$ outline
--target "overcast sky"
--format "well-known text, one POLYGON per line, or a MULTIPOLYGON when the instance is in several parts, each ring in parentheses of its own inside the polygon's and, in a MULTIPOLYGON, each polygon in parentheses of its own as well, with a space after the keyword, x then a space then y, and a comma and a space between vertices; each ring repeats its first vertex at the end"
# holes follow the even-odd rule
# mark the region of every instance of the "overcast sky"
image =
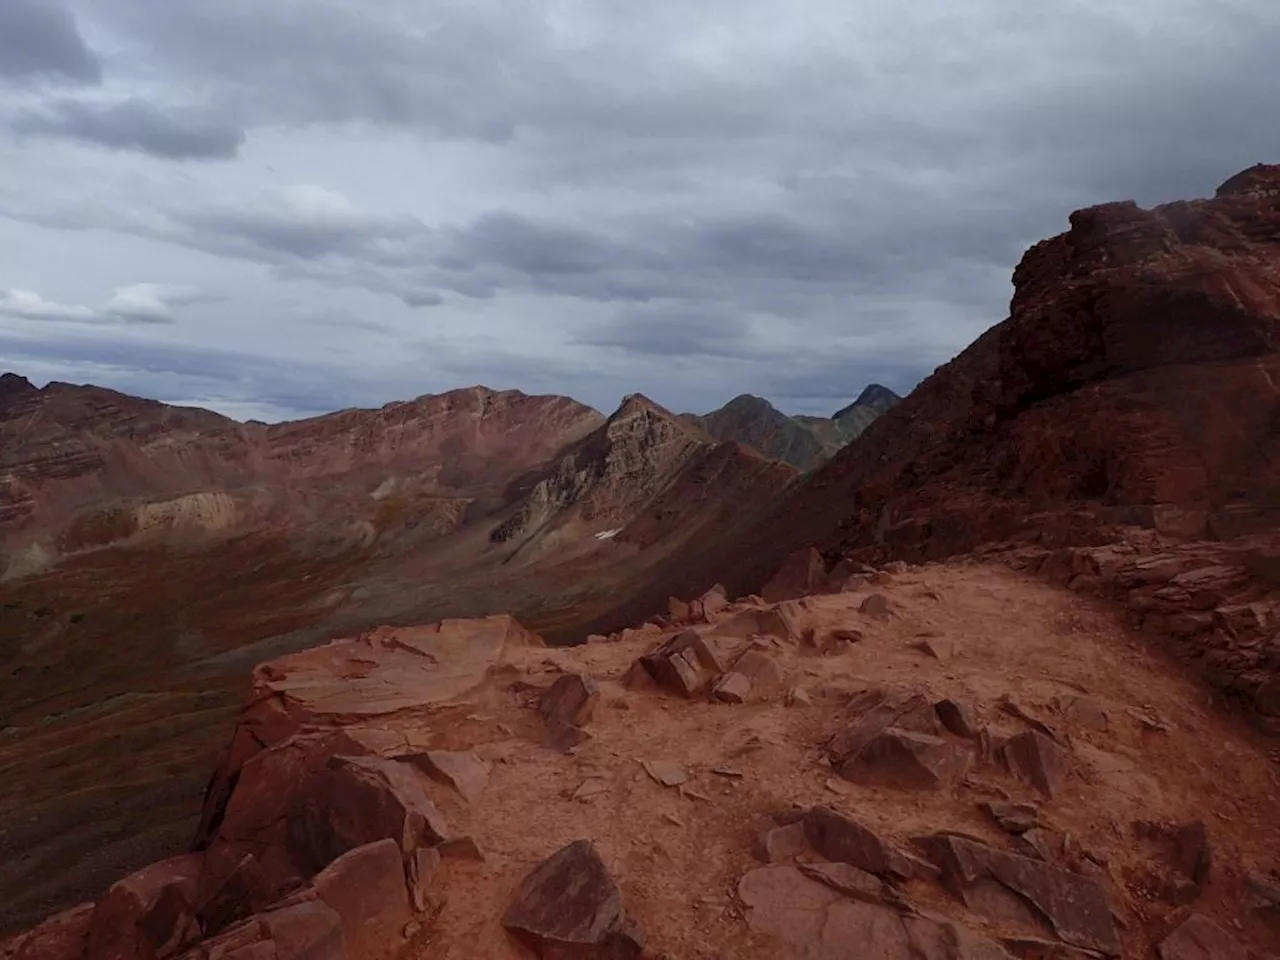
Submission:
POLYGON ((904 392, 1007 312, 1010 272, 1026 245, 1064 229, 1071 209, 1117 198, 1149 203, 1206 195, 1231 174, 1258 161, 1280 161, 1274 94, 1280 83, 1280 5, 1273 0, 858 0, 0 0, 0 365, 38 381, 90 382, 246 417, 278 419, 475 384, 570 394, 607 412, 634 390, 680 410, 706 411, 745 391, 764 395, 789 412, 831 413, 874 380, 904 392))

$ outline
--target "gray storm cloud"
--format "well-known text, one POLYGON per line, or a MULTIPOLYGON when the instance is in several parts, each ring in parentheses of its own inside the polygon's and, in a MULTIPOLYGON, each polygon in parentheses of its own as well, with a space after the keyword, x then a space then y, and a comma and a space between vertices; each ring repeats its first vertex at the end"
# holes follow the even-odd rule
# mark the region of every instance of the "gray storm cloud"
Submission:
POLYGON ((20 58, 0 43, 0 78, 15 92, 0 104, 0 121, 22 135, 0 146, 0 244, 18 252, 0 264, 0 288, 24 292, 0 325, 22 323, 15 311, 78 311, 108 290, 138 285, 216 292, 216 299, 132 303, 135 317, 172 320, 142 349, 144 328, 121 324, 70 345, 33 341, 33 323, 11 331, 42 369, 93 370, 141 392, 174 391, 241 409, 260 396, 270 409, 309 412, 350 402, 375 402, 475 382, 573 394, 603 409, 637 389, 674 408, 702 410, 749 391, 801 412, 831 412, 873 379, 903 392, 1006 313, 1011 269, 1027 245, 1064 228, 1071 209, 1118 198, 1150 203, 1204 195, 1235 170, 1280 156, 1269 87, 1280 57, 1280 8, 1269 0, 1137 0, 1120 6, 1077 0, 1034 12, 1010 0, 790 4, 779 0, 661 0, 640 6, 592 2, 277 0, 74 0, 68 6, 12 0, 0 12, 27 37, 20 58), (219 356, 206 375, 161 369, 167 356, 194 357, 219 356), (251 370, 247 356, 293 373, 274 377, 251 370))

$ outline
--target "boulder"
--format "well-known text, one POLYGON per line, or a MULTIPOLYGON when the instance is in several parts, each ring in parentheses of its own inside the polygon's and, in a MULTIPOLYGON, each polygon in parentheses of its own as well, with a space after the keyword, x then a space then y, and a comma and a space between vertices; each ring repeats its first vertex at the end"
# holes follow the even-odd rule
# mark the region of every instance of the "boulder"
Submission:
POLYGON ((202 859, 200 854, 187 854, 154 863, 114 884, 96 904, 87 931, 88 954, 94 960, 162 960, 175 955, 188 945, 200 939, 201 931, 195 915, 202 859))
POLYGON ((1000 749, 1000 757, 1015 777, 1029 782, 1046 797, 1052 798, 1060 792, 1068 764, 1067 753, 1047 736, 1035 729, 1017 734, 1005 741, 1000 749))
POLYGON ((389 838, 350 850, 336 859, 317 875, 313 883, 318 899, 333 909, 340 918, 347 949, 353 956, 368 960, 392 953, 403 940, 403 930, 412 917, 400 847, 395 840, 389 838))
POLYGON ((521 883, 502 921, 504 927, 541 957, 550 960, 638 960, 643 952, 644 935, 630 921, 625 912, 620 891, 590 840, 578 840, 566 846, 536 867, 521 883))
POLYGON ((336 756, 311 778, 289 821, 288 835, 289 849, 300 868, 310 877, 349 850, 387 838, 394 839, 406 857, 420 846, 432 846, 449 838, 449 828, 428 794, 428 777, 412 765, 381 758, 336 756))
POLYGON ((1194 913, 1158 945, 1159 960, 1248 960, 1248 953, 1231 935, 1205 916, 1194 913))
POLYGON ((1013 916, 1036 922, 1046 922, 1054 934, 1068 944, 1110 956, 1119 956, 1121 949, 1107 894, 1098 882, 1044 862, 999 851, 973 839, 951 834, 938 834, 915 841, 926 857, 940 869, 942 885, 970 908, 999 920, 1013 916))
POLYGON ((856 752, 842 760, 837 769, 842 778, 861 785, 895 787, 905 789, 935 789, 966 773, 971 757, 970 751, 944 738, 889 727, 873 737, 856 752))
POLYGON ((693 631, 687 631, 664 642, 650 653, 640 658, 640 663, 649 675, 660 687, 685 697, 691 697, 706 689, 719 672, 719 667, 715 656, 701 636, 693 631))

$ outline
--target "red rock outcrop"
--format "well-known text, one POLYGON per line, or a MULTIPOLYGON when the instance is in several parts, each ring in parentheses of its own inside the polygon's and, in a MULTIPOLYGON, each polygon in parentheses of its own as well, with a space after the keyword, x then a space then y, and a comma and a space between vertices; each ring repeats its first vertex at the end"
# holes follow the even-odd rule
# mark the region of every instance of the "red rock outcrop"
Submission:
MULTIPOLYGON (((715 548, 688 560, 689 594, 716 577, 738 591, 756 590, 778 572, 790 552, 816 545, 830 566, 843 557, 921 561, 980 551, 1130 544, 1146 557, 1169 550, 1171 563, 1187 543, 1243 544, 1247 535, 1262 539, 1218 552, 1280 554, 1280 503, 1274 495, 1280 484, 1280 295, 1280 167, 1258 166, 1226 182, 1214 198, 1141 209, 1133 203, 1113 203, 1072 213, 1070 231, 1032 247, 1015 270, 1011 314, 880 418, 861 437, 760 516, 731 551, 715 548)), ((1249 650, 1197 649, 1210 671, 1230 671, 1222 689, 1271 688, 1278 676, 1266 659, 1268 628, 1258 627, 1249 650)), ((1208 611, 1191 583, 1143 599, 1148 626, 1209 634, 1208 611)), ((1252 575, 1218 592, 1227 605, 1275 598, 1276 576, 1252 575)), ((1198 577, 1185 566, 1170 576, 1198 577)))

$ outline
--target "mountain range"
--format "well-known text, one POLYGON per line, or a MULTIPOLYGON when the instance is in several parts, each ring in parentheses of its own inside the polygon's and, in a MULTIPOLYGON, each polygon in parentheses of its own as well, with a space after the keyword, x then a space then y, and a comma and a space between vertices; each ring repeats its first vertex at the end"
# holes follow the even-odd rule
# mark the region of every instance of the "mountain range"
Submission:
POLYGON ((568 398, 475 388, 284 424, 245 423, 99 389, 0 377, 0 728, 0 868, 6 929, 88 901, 0 954, 25 960, 97 960, 88 944, 128 940, 127 957, 303 957, 281 918, 309 911, 360 948, 370 862, 405 900, 426 871, 457 896, 442 904, 423 894, 380 943, 517 957, 493 917, 501 899, 522 935, 593 959, 643 955, 608 871, 621 872, 662 949, 693 957, 730 942, 743 958, 876 955, 951 960, 1159 955, 1166 960, 1264 956, 1280 947, 1280 837, 1263 810, 1275 787, 1267 751, 1280 729, 1280 167, 1258 165, 1225 181, 1213 197, 1152 208, 1114 202, 1072 213, 1065 233, 1032 246, 1015 269, 1010 313, 903 399, 876 385, 830 419, 787 416, 746 394, 707 416, 677 415, 636 394, 607 417, 568 398), (586 824, 602 838, 609 863, 570 842, 586 824), (598 915, 564 891, 602 890, 598 915), (588 912, 567 934, 557 918, 588 912))

